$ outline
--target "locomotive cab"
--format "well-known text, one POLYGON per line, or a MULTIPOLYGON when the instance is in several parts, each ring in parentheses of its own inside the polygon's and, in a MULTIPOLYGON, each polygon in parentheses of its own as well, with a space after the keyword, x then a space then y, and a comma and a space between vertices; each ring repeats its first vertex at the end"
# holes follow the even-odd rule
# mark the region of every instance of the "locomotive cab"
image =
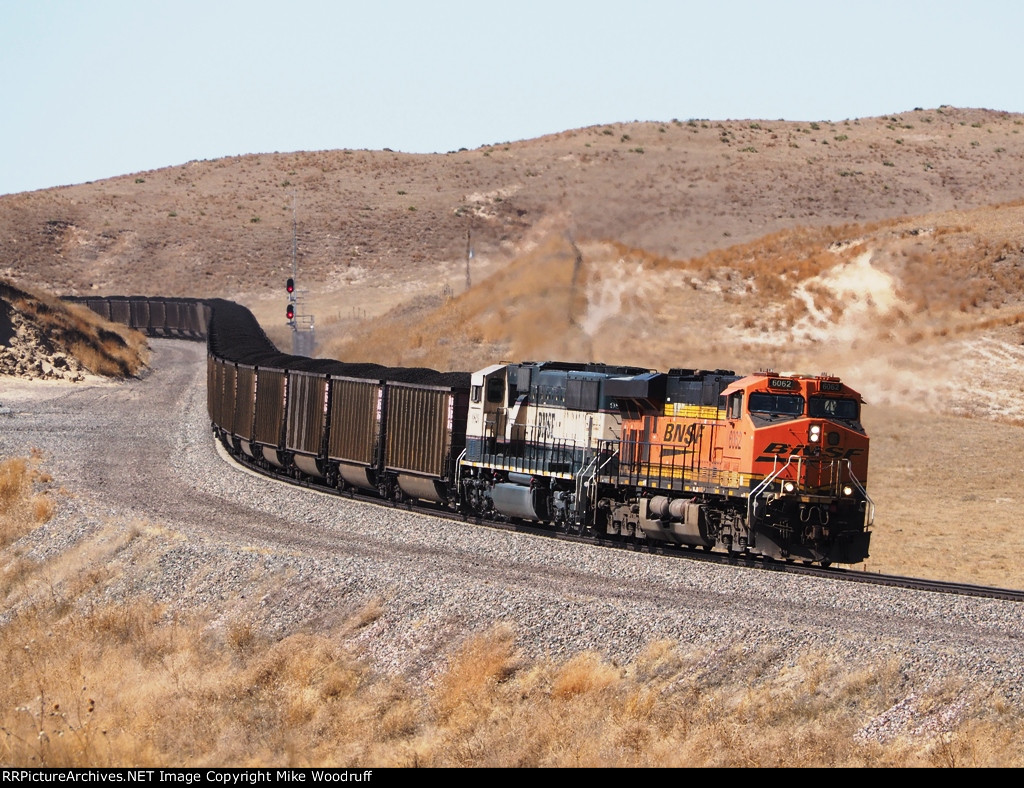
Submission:
POLYGON ((844 485, 852 484, 863 487, 867 477, 868 438, 860 421, 861 397, 836 379, 824 376, 811 377, 777 376, 770 373, 760 373, 736 382, 723 392, 730 431, 735 432, 725 449, 725 460, 737 467, 751 470, 754 476, 769 482, 760 484, 768 490, 777 479, 782 493, 842 497, 844 485))
POLYGON ((866 558, 873 506, 865 487, 867 478, 868 438, 860 420, 861 396, 833 376, 782 376, 766 372, 745 378, 724 391, 731 434, 724 456, 727 462, 751 472, 746 514, 758 552, 777 558, 798 557, 827 563, 833 560, 849 562, 866 558))
POLYGON ((471 375, 470 396, 467 427, 467 460, 478 461, 485 456, 505 455, 514 433, 518 439, 522 425, 521 407, 526 395, 520 395, 517 386, 518 376, 514 374, 511 387, 509 381, 510 365, 492 365, 471 375), (519 408, 514 407, 515 401, 523 397, 519 408), (519 421, 520 429, 513 429, 519 421))

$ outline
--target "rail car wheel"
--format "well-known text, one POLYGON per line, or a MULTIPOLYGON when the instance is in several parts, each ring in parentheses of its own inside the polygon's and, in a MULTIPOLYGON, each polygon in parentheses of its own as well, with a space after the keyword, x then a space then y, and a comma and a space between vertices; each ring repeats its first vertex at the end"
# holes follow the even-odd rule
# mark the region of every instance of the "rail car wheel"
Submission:
POLYGON ((830 567, 832 563, 832 559, 822 559, 819 563, 822 568, 826 568, 830 567))

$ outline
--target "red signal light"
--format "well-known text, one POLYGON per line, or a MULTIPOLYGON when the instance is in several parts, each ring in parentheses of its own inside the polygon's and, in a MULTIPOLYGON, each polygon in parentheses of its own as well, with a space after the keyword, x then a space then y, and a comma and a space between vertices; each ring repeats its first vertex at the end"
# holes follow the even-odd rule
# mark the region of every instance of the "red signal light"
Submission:
POLYGON ((286 314, 287 320, 290 321, 294 319, 294 306, 291 302, 287 305, 286 314))
POLYGON ((288 278, 286 284, 286 289, 289 294, 293 293, 295 288, 294 283, 294 278, 288 278))

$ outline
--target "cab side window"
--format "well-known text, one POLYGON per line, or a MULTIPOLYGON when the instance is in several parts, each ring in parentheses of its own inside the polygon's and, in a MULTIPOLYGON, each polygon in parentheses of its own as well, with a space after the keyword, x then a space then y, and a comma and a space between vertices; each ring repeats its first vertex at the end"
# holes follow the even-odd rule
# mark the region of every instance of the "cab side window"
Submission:
POLYGON ((742 414, 742 405, 743 397, 742 392, 735 392, 730 396, 728 404, 728 417, 731 419, 739 419, 742 414))
POLYGON ((503 378, 499 377, 493 377, 488 379, 487 384, 487 403, 501 403, 504 398, 505 387, 503 378))

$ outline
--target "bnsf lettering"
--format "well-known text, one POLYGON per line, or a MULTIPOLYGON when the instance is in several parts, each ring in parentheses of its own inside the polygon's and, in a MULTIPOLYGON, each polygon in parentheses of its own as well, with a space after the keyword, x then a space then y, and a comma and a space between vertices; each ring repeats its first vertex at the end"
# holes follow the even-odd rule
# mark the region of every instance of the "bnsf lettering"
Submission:
POLYGON ((681 443, 685 446, 689 446, 697 441, 702 437, 705 425, 692 423, 688 425, 682 424, 668 423, 665 428, 665 432, 663 438, 663 442, 670 442, 681 443))
POLYGON ((850 459, 864 454, 866 450, 862 448, 824 447, 815 444, 800 444, 772 443, 765 447, 764 452, 756 461, 770 461, 780 456, 787 457, 793 455, 813 456, 831 459, 850 459))
POLYGON ((542 412, 537 414, 537 425, 538 439, 542 441, 551 439, 555 436, 556 420, 556 414, 549 412, 542 412))

